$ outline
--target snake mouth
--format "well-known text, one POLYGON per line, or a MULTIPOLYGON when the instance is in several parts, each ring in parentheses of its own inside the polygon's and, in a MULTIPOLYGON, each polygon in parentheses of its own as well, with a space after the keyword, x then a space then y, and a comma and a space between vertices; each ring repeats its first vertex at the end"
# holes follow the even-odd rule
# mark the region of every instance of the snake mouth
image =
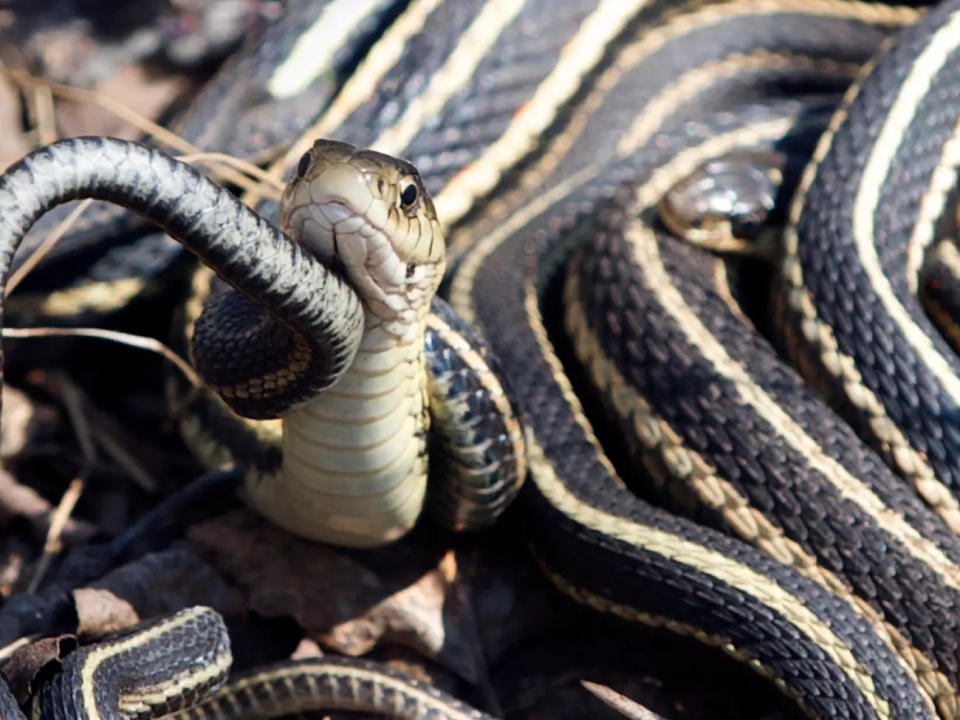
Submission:
POLYGON ((394 304, 390 297, 403 281, 402 271, 394 269, 403 267, 392 248, 387 233, 351 204, 334 197, 320 202, 309 202, 292 209, 285 221, 284 228, 304 247, 319 258, 331 270, 347 278, 358 292, 367 307, 376 309, 378 315, 392 315, 396 308, 388 309, 394 304), (387 261, 391 255, 396 262, 387 261))

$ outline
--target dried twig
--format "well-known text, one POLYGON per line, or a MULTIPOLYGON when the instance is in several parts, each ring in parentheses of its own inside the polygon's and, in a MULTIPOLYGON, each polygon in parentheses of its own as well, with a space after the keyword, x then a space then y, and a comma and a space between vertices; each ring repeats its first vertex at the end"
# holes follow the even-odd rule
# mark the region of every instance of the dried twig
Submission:
POLYGON ((2 337, 7 338, 25 339, 40 337, 86 337, 110 341, 160 354, 176 366, 196 389, 203 387, 203 382, 192 367, 181 357, 168 346, 154 338, 98 328, 68 328, 46 327, 32 327, 30 328, 2 328, 2 337))
MULTIPOLYGON (((49 533, 53 513, 50 503, 32 488, 19 482, 9 473, 0 468, 0 517, 20 515, 26 518, 36 534, 45 536, 49 533)), ((88 540, 99 531, 95 526, 81 520, 70 520, 65 525, 61 534, 65 541, 71 544, 88 540)))
POLYGON ((607 686, 584 680, 580 680, 583 687, 608 706, 631 720, 664 720, 661 716, 653 712, 631 699, 615 691, 607 686))
MULTIPOLYGON (((177 152, 189 155, 201 155, 203 151, 172 131, 156 123, 120 102, 98 91, 77 88, 49 81, 22 71, 5 67, 0 63, 0 73, 6 76, 26 89, 33 90, 39 87, 52 96, 66 98, 79 102, 92 103, 112 113, 153 138, 159 143, 177 152)), ((244 160, 235 160, 215 167, 216 176, 239 186, 251 192, 271 194, 271 186, 264 186, 258 183, 252 184, 242 175, 231 168, 244 160)), ((38 111, 38 125, 41 118, 38 111)))
POLYGON ((54 102, 53 94, 48 87, 38 85, 33 88, 33 98, 36 122, 36 136, 39 143, 46 144, 55 141, 57 137, 54 102))

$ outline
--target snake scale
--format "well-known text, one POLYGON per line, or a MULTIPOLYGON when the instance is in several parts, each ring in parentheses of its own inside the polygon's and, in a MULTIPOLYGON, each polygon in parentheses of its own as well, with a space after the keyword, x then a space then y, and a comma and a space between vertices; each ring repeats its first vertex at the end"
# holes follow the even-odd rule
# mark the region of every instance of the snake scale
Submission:
MULTIPOLYGON (((915 301, 925 249, 938 238, 939 220, 956 177, 957 46, 960 41, 960 2, 942 2, 923 16, 912 8, 837 1, 688 3, 671 9, 656 3, 571 3, 550 18, 572 34, 539 30, 543 46, 529 46, 530 66, 497 48, 530 17, 549 17, 540 2, 503 5, 490 0, 469 13, 441 3, 412 2, 383 37, 407 32, 393 67, 362 63, 332 105, 275 170, 306 178, 319 159, 306 149, 322 134, 410 158, 420 171, 402 170, 445 231, 454 261, 444 288, 454 309, 486 338, 524 416, 528 479, 518 499, 535 557, 548 578, 574 600, 625 620, 661 626, 721 648, 766 677, 814 718, 953 718, 960 715, 956 606, 960 581, 954 470, 956 364, 915 301), (719 258, 669 236, 657 213, 663 195, 711 161, 747 149, 813 156, 782 193, 784 235, 775 273, 719 258), (403 52, 432 40, 444 46, 428 75, 402 111, 352 89, 366 79, 404 78, 403 52), (508 88, 526 77, 523 112, 494 111, 480 123, 469 93, 508 88), (779 357, 787 354, 851 425, 844 425, 779 357), (755 330, 750 314, 772 330, 781 355, 755 330), (466 117, 477 125, 470 143, 452 131, 466 117), (442 38, 427 34, 430 21, 456 28, 442 38), (759 288, 774 274, 773 301, 759 288)), ((179 165, 143 148, 90 139, 44 149, 4 177, 3 219, 17 236, 51 200, 20 201, 59 182, 64 197, 92 190, 59 177, 65 153, 79 178, 95 176, 107 198, 133 206, 201 254, 226 279, 294 328, 320 328, 317 359, 334 336, 338 370, 349 365, 358 342, 329 331, 361 322, 360 301, 340 278, 349 276, 368 310, 374 301, 349 267, 370 264, 350 247, 321 243, 326 266, 179 165), (257 262, 238 260, 212 243, 191 196, 163 189, 172 176, 207 194, 216 226, 243 228, 260 243, 257 262), (141 163, 87 165, 80 158, 115 152, 141 163), (41 169, 30 188, 17 177, 41 169), (322 299, 303 289, 330 288, 322 299)), ((193 717, 237 717, 301 707, 275 691, 312 675, 305 667, 289 666, 185 711, 193 717)), ((410 692, 396 701, 396 716, 480 717, 446 699, 414 710, 410 692)), ((402 212, 407 185, 372 172, 396 189, 389 202, 402 212)), ((389 272, 423 273, 424 255, 389 272)), ((319 245, 287 224, 302 243, 319 245)), ((316 370, 329 383, 331 367, 316 370)))

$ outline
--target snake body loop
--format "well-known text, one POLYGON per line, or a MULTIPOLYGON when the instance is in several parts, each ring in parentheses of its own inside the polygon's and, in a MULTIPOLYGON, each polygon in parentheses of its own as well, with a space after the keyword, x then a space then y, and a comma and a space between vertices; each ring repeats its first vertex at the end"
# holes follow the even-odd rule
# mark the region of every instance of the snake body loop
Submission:
POLYGON ((303 351, 300 365, 263 399, 263 411, 274 415, 302 402, 337 379, 351 362, 359 344, 363 321, 362 307, 354 292, 337 276, 228 193, 190 167, 146 146, 131 142, 102 138, 83 138, 60 141, 32 153, 11 168, 0 178, 0 279, 5 283, 13 256, 26 231, 37 218, 52 207, 69 200, 94 197, 122 205, 141 214, 170 232, 223 278, 256 301, 299 336, 303 351))
POLYGON ((493 720, 490 716, 428 685, 387 667, 353 659, 321 658, 279 664, 236 677, 229 684, 197 705, 169 716, 168 720, 245 720, 274 718, 302 712, 341 710, 375 713, 400 720, 493 720))

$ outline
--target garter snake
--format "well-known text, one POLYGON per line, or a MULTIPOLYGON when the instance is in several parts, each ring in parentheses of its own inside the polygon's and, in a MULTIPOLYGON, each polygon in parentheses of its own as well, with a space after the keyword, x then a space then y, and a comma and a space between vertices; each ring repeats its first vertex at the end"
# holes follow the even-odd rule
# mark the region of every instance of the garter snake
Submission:
MULTIPOLYGON (((535 0, 520 3, 486 0, 452 3, 422 0, 410 4, 373 48, 321 118, 294 143, 286 158, 272 169, 279 175, 290 174, 317 136, 329 136, 345 142, 411 158, 416 163, 426 191, 440 202, 459 203, 464 214, 473 201, 492 188, 476 189, 466 176, 486 166, 502 171, 536 149, 535 132, 526 118, 518 128, 515 110, 530 97, 538 101, 537 115, 547 128, 560 115, 564 104, 575 94, 578 85, 565 85, 545 94, 562 77, 583 80, 603 59, 595 43, 613 40, 656 9, 638 0, 626 3, 577 0, 557 8, 551 3, 535 0), (591 50, 587 53, 568 52, 577 45, 591 50), (397 105, 401 99, 405 110, 398 117, 397 105), (420 80, 427 75, 434 79, 426 85, 420 80), (508 147, 503 140, 515 138, 508 147)), ((184 434, 208 463, 223 459, 223 453, 252 468, 248 484, 269 516, 309 537, 334 539, 334 535, 314 518, 294 519, 308 507, 266 479, 277 475, 282 454, 268 451, 288 441, 276 422, 252 422, 208 406, 190 409, 184 416, 184 434)), ((465 489, 431 501, 448 525, 477 524, 484 513, 472 511, 467 495, 489 494, 485 502, 502 510, 511 483, 494 478, 489 484, 459 483, 465 489)), ((520 459, 522 442, 514 426, 472 432, 452 465, 494 466, 494 449, 520 459)), ((203 272, 195 277, 185 327, 190 333, 209 287, 203 272)), ((365 541, 356 529, 338 533, 337 541, 354 545, 385 541, 386 534, 364 530, 365 541)), ((471 368, 459 376, 471 378, 471 393, 479 388, 477 365, 483 358, 475 353, 471 368)), ((455 423, 446 423, 438 436, 461 437, 455 423)), ((501 388, 490 387, 490 398, 504 398, 501 388)), ((448 468, 453 453, 440 449, 448 468)), ((479 413, 485 418, 499 417, 497 413, 479 413)), ((270 211, 268 203, 259 205, 262 212, 270 211)), ((461 402, 462 410, 472 414, 471 408, 461 402)), ((432 339, 442 334, 431 327, 432 339)), ((423 443, 419 438, 407 450, 423 443)))
POLYGON ((896 52, 882 58, 873 72, 875 80, 855 87, 861 105, 873 107, 875 114, 859 123, 843 123, 842 113, 817 150, 801 184, 786 235, 782 303, 797 333, 787 346, 813 382, 835 397, 853 426, 901 474, 910 479, 918 492, 955 531, 960 529, 960 506, 955 496, 960 478, 960 440, 955 421, 960 396, 959 363, 924 314, 916 298, 923 253, 936 237, 938 221, 958 165, 955 116, 941 102, 955 92, 958 72, 955 64, 960 14, 949 15, 950 4, 945 4, 943 25, 936 32, 908 33, 896 52), (827 257, 836 271, 835 278, 816 271, 827 257), (851 222, 839 225, 821 220, 825 215, 850 217, 851 222), (891 356, 882 359, 873 348, 885 347, 891 356))
MULTIPOLYGON (((923 601, 905 601, 902 612, 890 607, 882 592, 870 596, 870 588, 885 566, 867 553, 853 562, 862 579, 835 580, 828 552, 788 537, 787 522, 737 504, 749 491, 703 481, 701 493, 713 490, 723 500, 712 505, 743 539, 753 540, 775 560, 745 544, 657 509, 628 492, 598 443, 551 346, 539 304, 560 263, 580 239, 600 227, 610 236, 646 243, 640 257, 656 266, 696 267, 704 261, 648 238, 649 210, 671 184, 715 154, 784 135, 802 108, 784 101, 750 115, 709 119, 692 111, 709 105, 711 88, 728 98, 739 89, 749 97, 757 86, 793 88, 820 74, 832 52, 830 29, 850 22, 846 62, 834 62, 825 90, 836 89, 877 46, 884 24, 894 26, 911 13, 894 9, 865 17, 864 6, 846 3, 808 3, 791 6, 739 2, 689 9, 627 42, 571 108, 566 123, 534 153, 528 145, 504 162, 504 145, 473 161, 488 171, 484 180, 465 172, 467 190, 446 195, 454 234, 466 239, 495 224, 498 230, 468 250, 450 288, 455 306, 484 329, 530 415, 529 443, 532 481, 523 499, 536 521, 531 530, 537 554, 548 575, 577 600, 615 614, 693 634, 751 663, 817 717, 932 717, 934 704, 943 717, 957 716, 955 662, 948 639, 927 641, 924 626, 934 631, 952 627, 949 616, 927 615, 930 607, 952 607, 958 555, 948 512, 938 519, 886 478, 854 489, 859 468, 824 474, 826 490, 848 481, 844 496, 861 516, 853 524, 872 523, 876 532, 890 532, 892 561, 918 582, 905 590, 929 593, 923 601), (532 186, 542 191, 537 198, 513 214, 503 206, 471 217, 473 201, 497 185, 504 170, 533 152, 527 171, 541 174, 537 181, 515 180, 518 197, 532 186), (632 83, 645 111, 632 123, 613 110, 632 83), (757 40, 757 34, 780 22, 798 35, 757 40), (678 79, 663 91, 648 78, 664 76, 668 57, 678 79), (716 55, 657 53, 672 42, 716 55), (622 125, 595 127, 597 116, 622 125), (750 54, 739 47, 757 43, 763 50, 750 54), (802 52, 791 47, 794 38, 806 42, 802 52), (719 42, 726 22, 730 46, 719 42), (779 50, 788 61, 771 63, 779 50), (592 133, 608 138, 598 147, 592 133), (580 211, 600 207, 599 216, 580 211)), ((626 414, 643 450, 696 482, 714 477, 683 443, 690 442, 656 411, 626 414)), ((690 301, 660 278, 661 305, 679 313, 690 301)), ((939 9, 904 42, 908 45, 939 34, 939 9)), ((737 363, 715 364, 741 390, 756 381, 735 375, 737 363)), ((700 283, 722 296, 715 271, 691 271, 700 283)), ((609 385, 619 383, 603 348, 598 356, 609 385)), ((865 538, 846 533, 836 553, 843 554, 865 538)), ((630 406, 629 390, 618 386, 612 402, 630 406)), ((678 323, 686 333, 698 326, 689 311, 678 323)), ((701 351, 715 334, 708 329, 692 348, 701 351)), ((854 462, 823 457, 820 468, 854 462)), ((827 531, 820 516, 812 518, 814 531, 827 531)), ((704 310, 724 311, 715 302, 704 310)))
MULTIPOLYGON (((231 662, 229 638, 221 617, 209 608, 194 607, 137 627, 121 635, 84 647, 65 656, 60 672, 42 685, 31 703, 30 716, 36 720, 114 720, 163 716, 170 720, 274 717, 316 709, 390 712, 394 717, 414 719, 441 716, 453 720, 490 720, 488 716, 431 687, 389 667, 351 659, 323 658, 285 662, 233 678, 228 687, 222 687, 231 662)), ((23 720, 23 715, 4 682, 0 678, 0 715, 7 720, 23 720)))

